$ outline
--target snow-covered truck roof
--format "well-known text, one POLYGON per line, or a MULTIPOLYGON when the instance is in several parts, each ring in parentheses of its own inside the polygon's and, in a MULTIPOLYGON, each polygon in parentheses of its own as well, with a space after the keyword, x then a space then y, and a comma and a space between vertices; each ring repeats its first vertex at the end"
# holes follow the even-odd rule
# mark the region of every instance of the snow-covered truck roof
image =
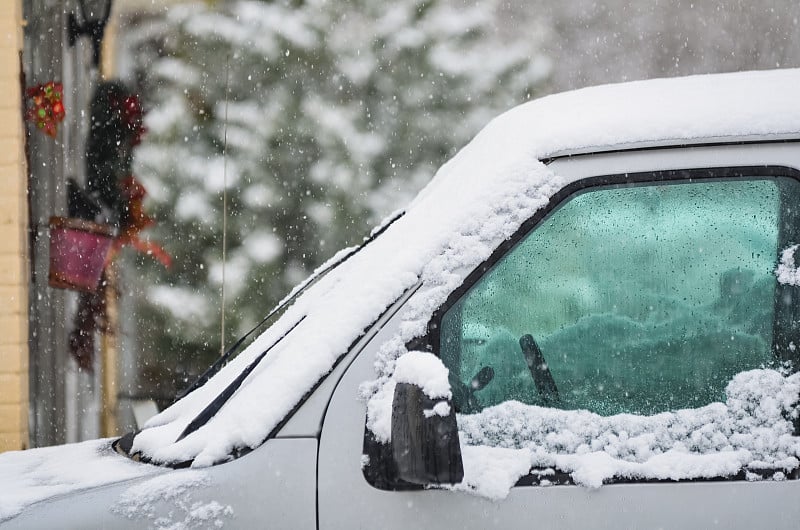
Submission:
MULTIPOLYGON (((366 395, 374 395, 390 377, 396 358, 404 353, 406 342, 425 333, 429 316, 463 280, 463 271, 476 266, 563 186, 563 180, 541 162, 559 155, 648 146, 800 138, 800 69, 658 79, 595 87, 549 96, 520 105, 494 119, 450 161, 445 164, 405 210, 405 214, 365 248, 321 278, 304 292, 281 318, 205 384, 150 420, 133 441, 132 451, 155 463, 172 464, 190 461, 197 468, 227 460, 234 450, 259 446, 378 316, 411 287, 422 284, 406 312, 400 334, 383 346, 375 382, 363 385, 366 395), (274 344, 271 352, 244 381, 235 394, 205 425, 176 442, 188 424, 261 354, 274 344)), ((20 459, 36 460, 36 451, 0 455, 0 478, 5 467, 19 468, 20 459)), ((82 482, 71 474, 70 483, 80 489, 82 482)))

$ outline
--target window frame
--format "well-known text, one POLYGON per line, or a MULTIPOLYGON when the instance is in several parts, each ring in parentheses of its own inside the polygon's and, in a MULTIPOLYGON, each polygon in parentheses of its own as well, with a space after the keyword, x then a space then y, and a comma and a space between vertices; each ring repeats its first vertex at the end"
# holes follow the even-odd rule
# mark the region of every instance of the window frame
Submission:
MULTIPOLYGON (((800 183, 800 170, 785 165, 741 165, 735 166, 617 173, 581 178, 565 186, 551 196, 547 204, 538 210, 517 229, 512 236, 504 241, 480 264, 467 275, 460 286, 450 293, 444 303, 434 311, 428 322, 426 333, 406 343, 407 350, 425 350, 440 356, 440 338, 441 320, 444 314, 498 262, 553 212, 572 196, 589 189, 616 185, 686 181, 725 178, 732 179, 750 176, 791 178, 800 183)), ((416 491, 424 490, 425 486, 403 482, 397 478, 394 470, 390 444, 381 444, 365 425, 361 453, 370 457, 369 463, 362 467, 362 474, 367 483, 379 490, 391 492, 416 491)), ((553 475, 539 476, 534 467, 517 481, 515 487, 539 487, 541 478, 547 478, 549 485, 573 485, 574 481, 568 473, 558 470, 553 475)), ((745 472, 741 471, 731 476, 691 479, 684 482, 712 482, 745 480, 745 472)), ((674 480, 645 480, 616 477, 613 483, 672 483, 674 480)), ((800 479, 800 468, 786 478, 790 480, 800 479)), ((791 316, 800 321, 800 302, 791 316)), ((800 210, 796 226, 798 240, 800 244, 800 210)), ((800 420, 795 423, 795 435, 800 435, 800 420)), ((800 360, 800 347, 795 353, 796 361, 800 360)), ((776 297, 781 295, 776 289, 776 297)), ((797 334, 800 338, 800 325, 797 334)))
MULTIPOLYGON (((517 229, 514 234, 499 245, 486 260, 472 270, 465 278, 459 287, 449 294, 445 302, 435 310, 428 323, 426 334, 409 342, 406 348, 429 351, 441 357, 441 321, 445 313, 452 307, 495 265, 551 214, 574 195, 595 188, 620 185, 725 179, 752 177, 781 177, 792 178, 800 183, 800 170, 789 166, 773 165, 747 165, 646 171, 642 172, 609 174, 582 178, 565 186, 551 196, 547 204, 538 210, 517 229)), ((772 353, 781 361, 793 361, 795 369, 800 369, 800 348, 790 350, 789 343, 793 340, 800 345, 800 324, 790 326, 796 334, 773 333, 772 353)), ((800 319, 800 303, 794 303, 788 318, 785 311, 778 314, 777 299, 783 294, 781 284, 776 289, 776 311, 773 326, 777 329, 779 319, 796 321, 800 319)), ((800 212, 795 212, 798 217, 795 226, 796 243, 800 243, 800 212)), ((795 426, 795 434, 800 434, 800 420, 795 426)), ((779 239, 787 239, 780 232, 779 239)), ((783 286, 784 290, 792 286, 783 286)))

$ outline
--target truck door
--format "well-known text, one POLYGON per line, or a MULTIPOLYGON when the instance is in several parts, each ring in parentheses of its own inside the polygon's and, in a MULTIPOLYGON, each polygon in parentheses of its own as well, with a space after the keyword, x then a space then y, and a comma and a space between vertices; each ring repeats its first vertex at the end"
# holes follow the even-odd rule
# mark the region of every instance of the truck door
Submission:
MULTIPOLYGON (((394 336, 402 320, 402 309, 353 362, 335 390, 324 421, 319 450, 319 528, 510 528, 745 527, 797 527, 800 484, 775 467, 770 476, 751 477, 746 470, 698 476, 654 472, 650 456, 670 451, 649 428, 660 415, 681 414, 688 417, 710 405, 726 403, 728 385, 737 373, 794 362, 798 342, 785 306, 794 293, 776 280, 776 264, 789 245, 800 241, 795 205, 800 203, 800 183, 794 170, 765 167, 655 172, 587 179, 567 188, 479 267, 432 317, 425 343, 450 369, 467 482, 451 490, 374 482, 369 466, 381 465, 365 431, 366 405, 358 399, 359 384, 374 378, 374 359, 382 345, 394 336), (599 465, 577 464, 570 472, 549 466, 511 477, 502 460, 490 458, 492 449, 537 450, 549 455, 602 455, 599 465), (469 389, 474 376, 488 365, 494 377, 479 390, 469 389), (641 464, 640 472, 617 472, 625 462, 641 464), (548 418, 594 418, 589 422, 539 421, 548 418), (620 431, 621 417, 630 422, 631 432, 620 431), (751 483, 744 478, 772 478, 751 483)), ((682 444, 688 453, 721 452, 726 447, 693 446, 691 428, 682 444)), ((763 459, 773 458, 767 447, 763 459)))

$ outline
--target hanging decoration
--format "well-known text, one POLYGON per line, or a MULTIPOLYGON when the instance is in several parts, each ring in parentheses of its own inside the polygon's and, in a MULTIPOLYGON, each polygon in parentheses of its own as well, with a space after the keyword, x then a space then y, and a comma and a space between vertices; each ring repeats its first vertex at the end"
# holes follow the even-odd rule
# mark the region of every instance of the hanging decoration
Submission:
POLYGON ((156 259, 166 267, 171 265, 170 256, 158 245, 142 238, 141 232, 155 223, 145 212, 143 204, 146 192, 143 186, 131 173, 133 148, 140 143, 146 130, 143 123, 144 113, 138 96, 132 94, 120 82, 102 82, 97 88, 91 105, 91 125, 86 154, 87 174, 87 185, 85 189, 71 178, 67 183, 69 218, 53 218, 51 229, 51 286, 93 292, 99 287, 102 269, 109 264, 123 247, 129 246, 156 259))
POLYGON ((143 124, 143 118, 144 114, 140 102, 139 97, 135 95, 128 95, 123 98, 121 102, 115 99, 110 100, 112 105, 121 115, 123 127, 125 127, 130 136, 132 146, 139 145, 146 130, 143 124))
POLYGON ((26 112, 26 120, 34 124, 36 128, 52 138, 55 138, 57 134, 58 124, 64 120, 66 114, 63 102, 63 85, 53 81, 27 88, 26 95, 31 105, 26 112))
POLYGON ((81 369, 91 371, 94 364, 94 334, 105 326, 105 291, 107 284, 104 271, 122 248, 128 246, 157 260, 167 268, 172 260, 164 249, 155 243, 142 238, 141 232, 155 223, 145 212, 143 203, 146 195, 145 189, 132 174, 133 148, 139 144, 146 130, 143 124, 144 113, 139 98, 119 82, 100 82, 96 90, 91 105, 89 136, 87 140, 86 161, 87 183, 85 189, 72 180, 67 183, 69 201, 68 208, 71 220, 57 220, 57 227, 51 230, 51 244, 73 255, 64 257, 58 252, 51 252, 51 286, 80 290, 73 328, 69 335, 70 352, 81 369), (91 272, 83 269, 75 270, 83 283, 77 284, 58 281, 63 275, 54 274, 56 267, 77 264, 93 264, 91 272), (68 243, 72 240, 82 242, 83 246, 68 243))
MULTIPOLYGON (((68 337, 68 345, 70 353, 80 369, 91 373, 94 369, 95 335, 98 331, 103 332, 107 331, 106 296, 106 289, 100 289, 93 292, 82 292, 78 299, 78 303, 74 319, 74 326, 68 337)), ((106 285, 107 283, 104 279, 101 284, 106 285)))
POLYGON ((113 244, 115 232, 112 227, 77 218, 51 217, 49 222, 50 234, 50 259, 49 282, 51 286, 94 293, 97 289, 113 244))
POLYGON ((171 258, 161 246, 151 241, 141 239, 139 233, 146 228, 154 224, 154 220, 144 212, 143 202, 146 195, 146 189, 130 174, 122 183, 122 191, 124 199, 122 205, 122 215, 120 221, 120 235, 115 239, 106 261, 111 261, 122 247, 128 245, 141 253, 151 256, 157 260, 165 267, 169 268, 171 264, 171 258))

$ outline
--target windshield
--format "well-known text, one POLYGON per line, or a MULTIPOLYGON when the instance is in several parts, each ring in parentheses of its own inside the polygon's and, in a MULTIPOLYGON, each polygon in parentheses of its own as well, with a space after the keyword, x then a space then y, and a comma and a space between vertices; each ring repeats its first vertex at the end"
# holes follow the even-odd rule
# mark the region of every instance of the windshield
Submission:
MULTIPOLYGON (((392 224, 403 216, 405 212, 400 209, 374 229, 370 233, 359 246, 342 250, 297 287, 255 327, 243 336, 176 399, 176 403, 204 385, 228 363, 235 355, 245 348, 245 341, 262 327, 268 327, 281 318, 301 296, 339 266, 358 253, 388 229, 392 224)), ((252 372, 270 352, 277 345, 306 319, 306 314, 301 314, 291 326, 276 338, 230 382, 212 399, 194 417, 175 439, 176 443, 208 423, 232 397, 252 372)), ((138 459, 142 458, 141 454, 133 452, 133 444, 139 431, 126 434, 114 443, 115 450, 127 456, 138 459)))
MULTIPOLYGON (((374 229, 369 234, 360 245, 342 250, 299 285, 266 316, 262 321, 240 338, 213 364, 196 380, 184 390, 178 394, 176 400, 180 399, 204 384, 215 374, 237 353, 245 347, 245 341, 258 330, 268 327, 282 316, 294 301, 331 271, 352 257, 382 233, 405 213, 401 210, 396 212, 374 229)), ((289 333, 288 332, 279 337, 278 342, 289 333)), ((298 321, 292 329, 301 321, 298 321)))

